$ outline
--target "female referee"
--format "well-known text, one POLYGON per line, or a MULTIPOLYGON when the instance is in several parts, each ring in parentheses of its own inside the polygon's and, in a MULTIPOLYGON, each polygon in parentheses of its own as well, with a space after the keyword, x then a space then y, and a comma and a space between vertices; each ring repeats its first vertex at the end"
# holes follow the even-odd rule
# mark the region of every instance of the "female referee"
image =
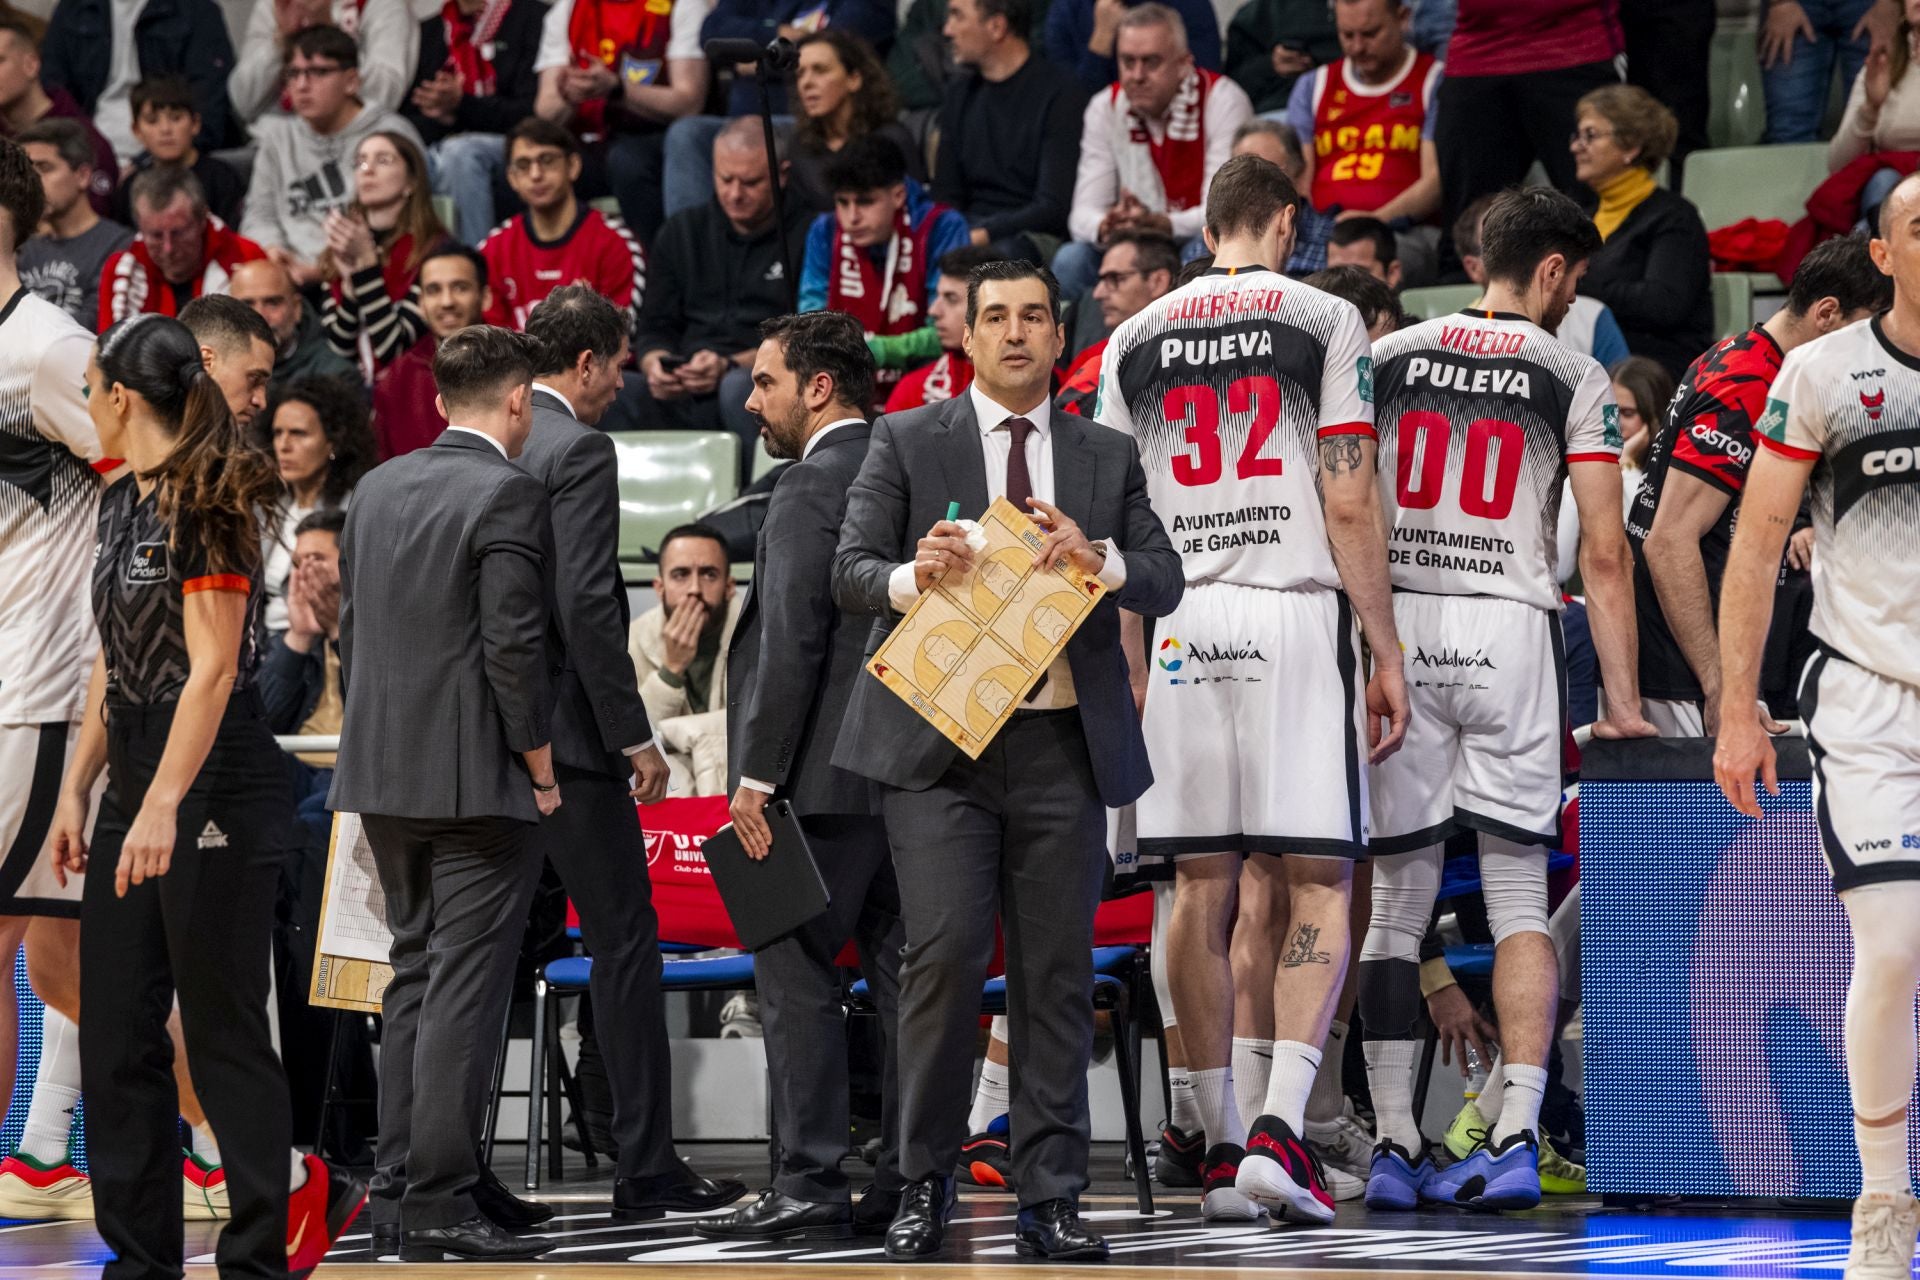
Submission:
POLYGON ((365 1186, 313 1157, 298 1157, 289 1194, 290 1117, 285 1078, 270 1041, 267 1013, 269 937, 278 869, 291 812, 287 777, 251 686, 261 597, 259 516, 280 489, 270 461, 246 443, 188 330, 172 318, 141 314, 103 333, 87 374, 88 409, 105 452, 132 465, 101 501, 92 597, 101 639, 79 742, 55 817, 53 856, 61 873, 86 870, 89 856, 85 833, 92 786, 104 766, 108 785, 92 850, 105 858, 82 896, 80 1050, 97 1226, 116 1257, 102 1272, 107 1279, 180 1275, 183 1260, 177 1107, 166 1021, 177 990, 193 1082, 222 1145, 233 1216, 215 1255, 221 1277, 305 1275, 364 1203, 365 1186))

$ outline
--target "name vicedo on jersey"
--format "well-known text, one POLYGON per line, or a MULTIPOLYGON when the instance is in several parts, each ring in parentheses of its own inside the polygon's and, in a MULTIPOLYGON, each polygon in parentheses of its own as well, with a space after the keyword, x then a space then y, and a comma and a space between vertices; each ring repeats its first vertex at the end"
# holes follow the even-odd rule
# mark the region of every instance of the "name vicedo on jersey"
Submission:
POLYGON ((1351 304, 1266 269, 1214 271, 1161 299, 1121 325, 1107 345, 1102 368, 1097 420, 1136 437, 1154 506, 1182 556, 1189 583, 1214 580, 1275 589, 1340 585, 1327 542, 1318 489, 1318 441, 1327 435, 1373 433, 1371 354, 1363 323, 1351 304))
POLYGON ((1523 316, 1475 311, 1434 319, 1383 338, 1376 348, 1380 441, 1378 475, 1391 526, 1389 555, 1394 586, 1434 594, 1490 595, 1557 610, 1555 531, 1567 462, 1585 460, 1617 462, 1621 441, 1610 380, 1596 361, 1567 347, 1523 316))
POLYGON ((1850 661, 1895 680, 1920 687, 1920 568, 1916 531, 1920 525, 1920 363, 1888 341, 1877 317, 1837 331, 1789 352, 1770 391, 1767 409, 1756 430, 1761 443, 1779 454, 1816 464, 1810 477, 1815 544, 1813 633, 1850 661))

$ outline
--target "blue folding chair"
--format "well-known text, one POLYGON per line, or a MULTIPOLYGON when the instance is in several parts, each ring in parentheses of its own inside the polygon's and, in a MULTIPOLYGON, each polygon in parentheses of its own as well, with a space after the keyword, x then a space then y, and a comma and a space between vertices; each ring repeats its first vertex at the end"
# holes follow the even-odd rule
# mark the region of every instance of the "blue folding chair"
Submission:
MULTIPOLYGON (((598 1167, 585 1127, 584 1110, 573 1075, 566 1070, 559 1042, 559 1020, 549 1013, 549 997, 577 996, 588 991, 593 960, 588 955, 555 959, 536 977, 525 1186, 529 1191, 540 1187, 540 1158, 548 1129, 554 1137, 547 1173, 556 1181, 563 1179, 561 1099, 563 1094, 571 1106, 576 1129, 587 1155, 589 1170, 598 1167)), ((745 954, 689 959, 666 959, 663 963, 663 993, 751 989, 754 985, 753 956, 745 954)), ((706 948, 663 943, 660 950, 668 956, 706 948)))
MULTIPOLYGON (((1135 1182, 1138 1209, 1149 1216, 1154 1210, 1145 1140, 1139 1117, 1141 1058, 1141 1034, 1132 1014, 1135 994, 1147 971, 1147 950, 1140 946, 1108 946, 1093 948, 1093 1008, 1109 1012, 1114 1032, 1114 1053, 1126 1123, 1128 1152, 1135 1182)), ((991 1016, 1007 1012, 1006 980, 1003 976, 987 979, 982 990, 982 1012, 991 1016)), ((848 1013, 870 1015, 876 1013, 865 979, 853 983, 848 992, 848 1013)))

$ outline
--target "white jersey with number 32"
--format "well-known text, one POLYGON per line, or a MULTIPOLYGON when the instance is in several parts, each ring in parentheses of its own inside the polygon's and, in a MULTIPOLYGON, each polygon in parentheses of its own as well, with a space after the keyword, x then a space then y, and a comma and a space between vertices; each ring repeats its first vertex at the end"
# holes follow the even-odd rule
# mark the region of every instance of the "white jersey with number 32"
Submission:
POLYGON ((1317 481, 1319 439, 1340 434, 1373 435, 1371 350, 1360 314, 1351 304, 1271 270, 1216 270, 1158 300, 1118 327, 1105 351, 1096 420, 1136 437, 1154 507, 1182 558, 1188 583, 1216 581, 1273 589, 1340 586, 1326 535, 1317 481))

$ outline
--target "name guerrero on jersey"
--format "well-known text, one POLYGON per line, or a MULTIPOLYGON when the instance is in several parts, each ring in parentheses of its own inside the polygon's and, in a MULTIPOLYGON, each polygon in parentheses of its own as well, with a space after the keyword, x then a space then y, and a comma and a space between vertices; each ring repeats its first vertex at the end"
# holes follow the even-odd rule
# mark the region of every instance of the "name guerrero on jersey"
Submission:
POLYGON ((1495 596, 1555 611, 1560 607, 1555 532, 1567 462, 1617 462, 1621 443, 1611 382, 1598 362, 1569 348, 1522 315, 1466 310, 1389 335, 1376 347, 1380 485, 1391 522, 1389 557, 1394 588, 1434 594, 1495 596))
POLYGON ((1337 434, 1373 435, 1371 354, 1363 322, 1353 305, 1269 269, 1217 269, 1151 304, 1116 330, 1104 355, 1096 420, 1137 438, 1153 504, 1184 561, 1187 582, 1219 581, 1273 589, 1340 586, 1328 544, 1319 494, 1318 440, 1337 434))

